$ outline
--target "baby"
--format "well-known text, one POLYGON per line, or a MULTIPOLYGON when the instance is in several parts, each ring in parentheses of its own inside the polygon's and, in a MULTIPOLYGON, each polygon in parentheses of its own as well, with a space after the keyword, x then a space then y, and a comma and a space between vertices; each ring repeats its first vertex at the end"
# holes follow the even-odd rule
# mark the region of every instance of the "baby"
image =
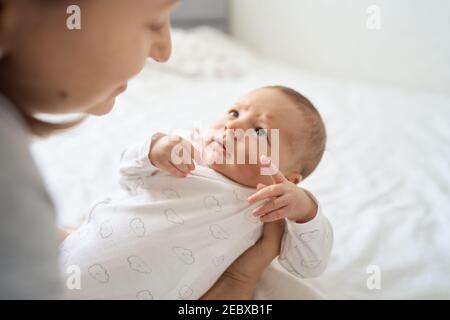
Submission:
POLYGON ((279 85, 254 90, 242 98, 203 135, 195 134, 185 138, 157 133, 147 142, 133 146, 124 152, 121 159, 121 184, 128 193, 124 198, 115 200, 107 199, 93 207, 86 223, 68 237, 61 246, 62 270, 74 265, 81 271, 81 289, 67 291, 67 298, 82 299, 198 299, 209 289, 232 262, 259 239, 264 223, 281 219, 285 220, 285 231, 282 241, 279 262, 289 272, 299 277, 316 277, 324 271, 332 246, 332 228, 314 197, 304 189, 296 185, 313 172, 320 160, 324 151, 326 137, 324 125, 319 114, 311 102, 294 90, 279 85), (252 141, 259 141, 258 148, 251 149, 252 141))

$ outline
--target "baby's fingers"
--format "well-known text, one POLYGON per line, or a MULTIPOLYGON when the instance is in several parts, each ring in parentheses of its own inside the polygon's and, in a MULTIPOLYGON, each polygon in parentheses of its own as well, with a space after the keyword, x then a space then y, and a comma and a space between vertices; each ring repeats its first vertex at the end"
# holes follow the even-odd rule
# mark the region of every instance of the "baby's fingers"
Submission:
POLYGON ((193 169, 192 170, 190 166, 193 164, 181 164, 179 165, 174 165, 177 169, 186 175, 190 173, 193 169))
POLYGON ((283 196, 281 197, 272 199, 267 201, 267 202, 253 210, 253 215, 258 217, 259 216, 265 215, 275 210, 276 210, 280 209, 284 207, 288 204, 285 197, 283 196))
POLYGON ((266 187, 267 186, 261 183, 258 183, 257 188, 258 191, 266 187))
POLYGON ((198 160, 199 158, 199 154, 200 154, 190 142, 186 140, 183 140, 183 155, 184 153, 183 159, 183 163, 180 163, 185 165, 185 167, 179 168, 183 170, 186 169, 190 171, 194 170, 195 168, 194 162, 198 160))
POLYGON ((259 218, 264 223, 270 222, 278 220, 283 219, 286 217, 286 211, 283 206, 283 208, 276 210, 273 211, 259 218))
POLYGON ((177 166, 174 165, 170 162, 166 162, 164 166, 164 169, 174 176, 182 178, 186 177, 187 173, 184 172, 178 169, 177 166))
POLYGON ((252 203, 252 204, 265 199, 282 195, 285 191, 285 186, 282 184, 274 184, 276 185, 271 185, 263 188, 258 191, 254 194, 248 197, 248 202, 252 203))
POLYGON ((192 144, 188 141, 178 136, 173 136, 175 137, 171 137, 170 143, 166 145, 166 154, 172 163, 176 165, 183 164, 191 164, 194 153, 192 144))

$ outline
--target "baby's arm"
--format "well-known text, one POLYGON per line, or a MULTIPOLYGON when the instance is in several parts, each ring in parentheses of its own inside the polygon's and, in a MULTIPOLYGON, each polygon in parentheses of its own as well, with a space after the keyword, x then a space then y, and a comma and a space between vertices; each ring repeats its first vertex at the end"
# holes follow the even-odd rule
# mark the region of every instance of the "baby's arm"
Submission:
POLYGON ((323 214, 319 204, 316 216, 311 220, 305 223, 298 223, 285 218, 286 224, 285 233, 283 237, 279 259, 280 264, 287 270, 293 274, 303 278, 309 278, 319 276, 325 270, 331 251, 333 240, 333 233, 331 225, 328 220, 323 214))
POLYGON ((151 142, 151 138, 147 141, 135 144, 123 151, 120 160, 120 184, 128 193, 134 194, 137 188, 142 182, 142 178, 150 176, 158 170, 160 170, 152 164, 149 158, 149 153, 151 142))
POLYGON ((272 221, 284 219, 286 223, 279 260, 282 265, 290 272, 301 277, 316 277, 324 271, 331 251, 333 238, 332 228, 328 220, 323 214, 318 202, 310 192, 289 181, 269 160, 261 158, 262 166, 272 166, 272 173, 271 177, 273 184, 268 186, 262 184, 258 184, 256 193, 250 196, 247 200, 252 204, 266 199, 265 203, 253 210, 253 214, 258 217, 265 223, 272 221))
POLYGON ((134 145, 124 151, 121 157, 120 170, 121 178, 120 183, 128 192, 133 194, 142 182, 142 178, 152 176, 157 170, 162 170, 169 173, 174 176, 182 178, 186 177, 191 171, 195 169, 194 158, 199 158, 199 154, 195 149, 190 142, 179 136, 171 136, 161 133, 156 133, 148 141, 134 145))

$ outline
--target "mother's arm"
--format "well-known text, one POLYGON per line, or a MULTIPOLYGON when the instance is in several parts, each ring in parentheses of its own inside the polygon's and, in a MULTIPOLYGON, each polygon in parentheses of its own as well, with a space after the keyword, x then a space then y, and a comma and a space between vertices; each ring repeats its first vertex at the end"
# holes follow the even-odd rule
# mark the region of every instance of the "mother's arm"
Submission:
POLYGON ((278 220, 264 225, 263 233, 260 239, 251 247, 241 255, 238 259, 233 262, 217 281, 215 284, 201 299, 206 300, 231 300, 252 299, 256 288, 256 285, 262 273, 279 254, 281 241, 284 231, 285 220, 278 220))
POLYGON ((57 244, 55 228, 55 217, 54 208, 28 149, 27 139, 20 130, 10 125, 11 121, 5 122, 0 110, 0 240, 0 299, 46 299, 59 297, 61 287, 57 257, 57 244))

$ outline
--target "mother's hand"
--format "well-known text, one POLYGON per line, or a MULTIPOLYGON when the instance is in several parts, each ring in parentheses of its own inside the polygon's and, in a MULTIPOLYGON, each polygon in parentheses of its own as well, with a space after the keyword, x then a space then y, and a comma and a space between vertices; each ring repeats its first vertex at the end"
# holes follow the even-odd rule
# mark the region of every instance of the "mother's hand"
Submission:
POLYGON ((233 262, 217 281, 214 285, 201 299, 208 300, 212 299, 221 300, 252 299, 258 280, 265 269, 269 266, 273 259, 279 255, 281 241, 284 231, 285 220, 280 220, 264 224, 262 237, 256 243, 241 255, 238 259, 233 262))

